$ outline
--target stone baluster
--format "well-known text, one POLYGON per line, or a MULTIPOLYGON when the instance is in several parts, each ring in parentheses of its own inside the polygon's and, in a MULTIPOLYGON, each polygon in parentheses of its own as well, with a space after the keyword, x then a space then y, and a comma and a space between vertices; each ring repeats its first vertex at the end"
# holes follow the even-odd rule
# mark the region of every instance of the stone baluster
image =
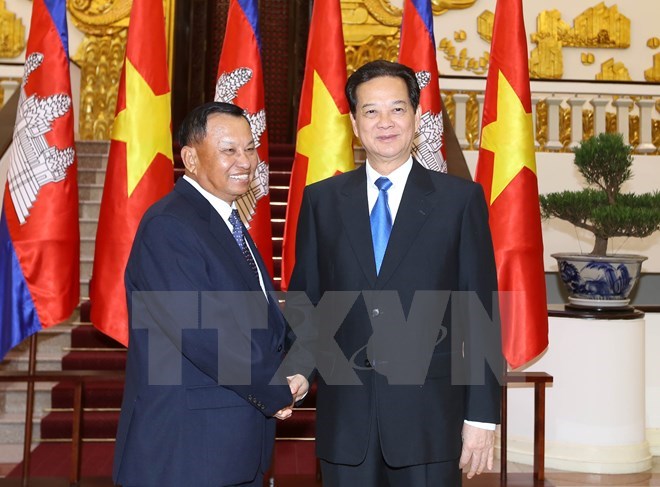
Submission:
POLYGON ((630 140, 629 133, 630 132, 629 125, 629 113, 630 109, 633 105, 633 99, 621 97, 614 101, 613 104, 616 108, 617 114, 617 131, 622 134, 624 143, 628 144, 630 140))
POLYGON ((606 108, 610 101, 611 100, 607 98, 595 97, 590 102, 594 108, 593 120, 594 126, 594 135, 606 132, 606 108))
POLYGON ((657 149, 653 143, 652 138, 653 111, 655 104, 655 99, 640 99, 636 101, 639 108, 639 122, 640 126, 639 143, 636 148, 636 152, 643 153, 654 153, 657 149))
POLYGON ((533 128, 534 146, 537 151, 541 147, 537 139, 538 122, 537 113, 537 106, 539 102, 543 100, 543 96, 534 94, 531 97, 531 102, 532 116, 533 128))
POLYGON ((475 148, 479 148, 482 125, 483 117, 483 112, 485 97, 486 96, 482 93, 476 95, 476 99, 478 106, 477 134, 477 137, 475 141, 475 148))
POLYGON ((563 146, 560 140, 560 136, 559 132, 560 124, 559 118, 560 112, 560 105, 564 98, 552 95, 546 99, 548 111, 548 124, 546 148, 550 150, 560 150, 563 146))
POLYGON ((466 112, 467 102, 469 98, 469 95, 462 93, 455 93, 453 97, 455 104, 455 132, 461 148, 464 149, 468 148, 469 144, 466 135, 466 112))
POLYGON ((569 104, 571 111, 571 141, 568 147, 572 149, 579 145, 583 138, 583 123, 582 118, 583 110, 583 106, 587 100, 583 98, 576 97, 568 98, 567 103, 569 104))

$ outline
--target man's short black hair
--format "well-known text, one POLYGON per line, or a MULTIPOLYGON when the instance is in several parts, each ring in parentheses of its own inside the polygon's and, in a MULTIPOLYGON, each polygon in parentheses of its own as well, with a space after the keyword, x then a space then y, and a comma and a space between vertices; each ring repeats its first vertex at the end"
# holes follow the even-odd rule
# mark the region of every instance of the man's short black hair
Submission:
POLYGON ((402 64, 383 60, 378 60, 367 63, 354 72, 348 79, 345 88, 345 93, 348 100, 351 113, 355 116, 357 104, 357 97, 356 92, 359 85, 378 77, 394 77, 402 79, 405 83, 407 87, 410 102, 413 110, 416 110, 419 104, 420 94, 420 88, 414 71, 410 68, 402 64))
POLYGON ((202 142, 206 136, 206 131, 208 118, 214 114, 225 114, 236 117, 242 117, 250 124, 243 109, 237 105, 228 103, 214 101, 199 106, 195 108, 187 115, 179 128, 177 135, 177 139, 181 147, 202 142))

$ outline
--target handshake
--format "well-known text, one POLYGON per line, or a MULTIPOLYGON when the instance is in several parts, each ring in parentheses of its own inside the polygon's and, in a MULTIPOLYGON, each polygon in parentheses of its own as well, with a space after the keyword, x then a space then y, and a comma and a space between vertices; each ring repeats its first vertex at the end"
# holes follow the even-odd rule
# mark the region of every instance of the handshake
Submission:
POLYGON ((276 418, 282 420, 288 419, 293 413, 293 408, 295 404, 306 396, 309 388, 309 383, 307 379, 300 374, 297 374, 292 376, 287 377, 288 382, 293 399, 292 403, 288 406, 278 411, 274 416, 276 418))

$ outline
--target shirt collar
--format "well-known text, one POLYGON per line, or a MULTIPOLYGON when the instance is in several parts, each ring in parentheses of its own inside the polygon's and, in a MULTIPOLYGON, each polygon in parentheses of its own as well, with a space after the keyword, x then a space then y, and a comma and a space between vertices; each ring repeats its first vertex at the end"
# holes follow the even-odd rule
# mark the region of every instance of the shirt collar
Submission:
POLYGON ((229 204, 223 200, 214 195, 202 188, 197 181, 186 175, 182 177, 195 188, 213 207, 220 216, 226 221, 228 221, 232 211, 235 207, 235 203, 229 204))
MULTIPOLYGON (((386 176, 391 181, 393 186, 404 187, 412 168, 413 162, 411 155, 406 162, 386 176)), ((375 181, 380 177, 382 177, 370 164, 367 159, 366 165, 367 185, 375 185, 375 181)))

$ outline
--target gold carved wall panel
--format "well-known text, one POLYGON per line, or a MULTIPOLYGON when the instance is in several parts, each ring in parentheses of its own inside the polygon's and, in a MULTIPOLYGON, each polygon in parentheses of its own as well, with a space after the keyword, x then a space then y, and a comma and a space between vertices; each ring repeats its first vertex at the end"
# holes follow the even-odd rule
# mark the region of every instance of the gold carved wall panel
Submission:
POLYGON ((16 17, 16 14, 6 9, 6 4, 5 0, 0 0, 0 58, 14 58, 19 56, 25 48, 26 43, 25 28, 21 19, 16 17))
MULTIPOLYGON (((68 0, 67 7, 74 25, 86 35, 72 59, 81 67, 81 93, 79 121, 79 137, 83 140, 108 140, 110 136, 115 113, 118 86, 123 64, 132 0, 68 0)), ((167 45, 171 47, 171 14, 174 0, 164 0, 164 6, 166 25, 167 45)), ((170 62, 171 66, 171 49, 168 49, 170 62)))

